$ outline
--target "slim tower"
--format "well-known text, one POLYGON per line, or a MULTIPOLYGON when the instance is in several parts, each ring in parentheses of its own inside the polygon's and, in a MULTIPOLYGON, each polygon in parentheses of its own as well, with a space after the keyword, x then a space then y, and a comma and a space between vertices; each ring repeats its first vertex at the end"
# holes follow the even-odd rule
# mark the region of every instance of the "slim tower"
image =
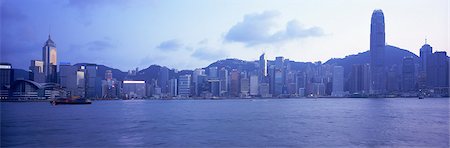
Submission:
POLYGON ((49 34, 48 38, 43 47, 43 55, 42 60, 44 63, 44 73, 46 80, 47 83, 56 83, 57 81, 57 53, 55 44, 51 39, 50 35, 49 34))
POLYGON ((370 49, 371 79, 371 94, 384 94, 386 91, 386 77, 385 62, 384 64, 385 58, 385 28, 384 15, 382 10, 374 10, 371 19, 370 45, 370 49))

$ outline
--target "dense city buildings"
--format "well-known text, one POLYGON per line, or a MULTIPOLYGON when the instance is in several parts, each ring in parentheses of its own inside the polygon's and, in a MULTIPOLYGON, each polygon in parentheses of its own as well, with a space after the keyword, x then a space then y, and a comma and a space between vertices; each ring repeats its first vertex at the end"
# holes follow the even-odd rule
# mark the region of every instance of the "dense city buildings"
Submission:
POLYGON ((138 99, 146 97, 146 82, 144 81, 123 81, 123 92, 125 95, 124 97, 127 99, 138 99))
POLYGON ((57 65, 57 55, 55 43, 49 36, 42 50, 42 60, 31 60, 29 71, 12 68, 12 64, 0 63, 0 75, 1 99, 27 100, 65 98, 114 99, 184 99, 188 98, 203 99, 234 98, 284 98, 293 97, 297 98, 308 97, 416 97, 420 96, 433 97, 449 97, 449 58, 446 52, 438 51, 433 52, 432 46, 426 43, 421 47, 419 56, 385 44, 385 29, 384 14, 380 9, 372 12, 370 35, 370 51, 340 59, 331 59, 324 63, 320 62, 296 62, 280 56, 267 60, 264 52, 255 61, 245 61, 237 59, 220 60, 206 67, 180 71, 163 66, 153 65, 141 70, 138 68, 125 72, 112 68, 92 63, 73 64, 62 62, 57 65))

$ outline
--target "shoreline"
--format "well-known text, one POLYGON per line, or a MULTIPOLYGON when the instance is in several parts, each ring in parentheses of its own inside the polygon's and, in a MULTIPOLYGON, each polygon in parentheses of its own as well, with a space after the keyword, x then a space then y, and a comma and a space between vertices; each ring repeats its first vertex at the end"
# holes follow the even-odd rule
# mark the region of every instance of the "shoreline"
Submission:
MULTIPOLYGON (((92 101, 157 101, 161 100, 165 101, 180 100, 265 100, 294 99, 300 99, 298 100, 305 99, 408 99, 406 98, 413 99, 419 99, 416 97, 391 97, 381 98, 369 97, 361 98, 341 97, 293 97, 289 98, 195 98, 179 99, 181 98, 173 99, 89 99, 92 101)), ((51 101, 50 99, 48 100, 0 100, 0 102, 47 102, 51 101)), ((450 98, 446 97, 429 97, 431 98, 426 98, 424 99, 428 99, 445 98, 450 99, 450 98)))

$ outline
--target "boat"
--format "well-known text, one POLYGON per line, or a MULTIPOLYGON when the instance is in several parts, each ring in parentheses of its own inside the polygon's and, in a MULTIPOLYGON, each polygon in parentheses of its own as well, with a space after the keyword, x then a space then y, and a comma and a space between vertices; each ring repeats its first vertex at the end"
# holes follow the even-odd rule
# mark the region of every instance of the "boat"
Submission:
POLYGON ((63 98, 65 99, 58 99, 50 101, 51 104, 54 105, 68 104, 69 105, 86 104, 92 104, 92 101, 88 99, 76 98, 78 99, 67 98, 63 98))
POLYGON ((424 99, 424 96, 419 96, 419 99, 424 99))

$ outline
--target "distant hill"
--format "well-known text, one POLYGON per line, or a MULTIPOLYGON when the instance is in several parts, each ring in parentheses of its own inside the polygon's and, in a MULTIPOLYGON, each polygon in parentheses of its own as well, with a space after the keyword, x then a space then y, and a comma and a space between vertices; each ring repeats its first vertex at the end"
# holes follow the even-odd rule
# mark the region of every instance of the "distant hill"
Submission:
MULTIPOLYGON (((359 53, 355 55, 351 55, 347 56, 344 58, 337 58, 331 59, 324 63, 324 64, 328 64, 342 66, 344 67, 344 71, 345 75, 349 74, 351 70, 352 65, 357 64, 363 64, 370 63, 370 52, 368 51, 364 51, 366 52, 359 53)), ((413 57, 414 61, 417 63, 419 62, 418 58, 420 58, 418 56, 411 52, 407 50, 403 49, 393 46, 387 45, 385 51, 386 58, 385 65, 389 67, 393 65, 401 66, 403 58, 408 56, 413 57)))
POLYGON ((240 71, 244 70, 248 70, 255 69, 257 65, 252 61, 246 61, 238 59, 226 59, 224 60, 220 60, 213 63, 206 67, 207 70, 210 67, 218 67, 219 69, 223 67, 227 69, 228 70, 237 69, 240 71))

